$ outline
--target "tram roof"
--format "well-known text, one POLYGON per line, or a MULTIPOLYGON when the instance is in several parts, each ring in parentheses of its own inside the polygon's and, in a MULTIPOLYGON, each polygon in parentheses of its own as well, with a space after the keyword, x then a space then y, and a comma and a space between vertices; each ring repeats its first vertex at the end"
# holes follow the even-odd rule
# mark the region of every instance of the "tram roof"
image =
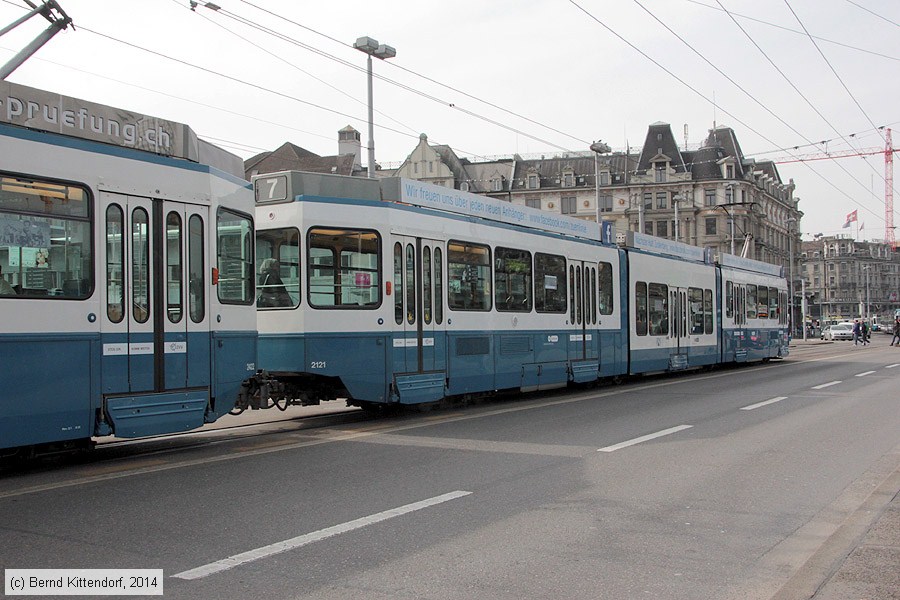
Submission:
POLYGON ((160 155, 184 159, 214 167, 237 177, 244 178, 243 162, 238 156, 198 138, 195 132, 187 125, 6 81, 0 81, 0 122, 32 129, 149 152, 160 155))

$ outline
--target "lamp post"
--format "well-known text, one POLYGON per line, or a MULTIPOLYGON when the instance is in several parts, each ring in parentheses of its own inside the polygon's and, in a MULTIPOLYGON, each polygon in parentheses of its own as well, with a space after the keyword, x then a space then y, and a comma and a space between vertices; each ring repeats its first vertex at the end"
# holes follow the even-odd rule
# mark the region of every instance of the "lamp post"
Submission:
POLYGON ((679 240, 679 214, 678 209, 680 202, 685 198, 679 193, 675 193, 672 198, 672 202, 674 206, 674 216, 675 220, 674 231, 674 238, 677 243, 679 240))
POLYGON ((373 106, 373 78, 372 55, 383 60, 396 57, 396 51, 393 47, 381 44, 375 39, 368 37, 360 37, 354 42, 353 47, 367 54, 367 76, 368 98, 368 165, 367 174, 368 178, 374 178, 375 172, 374 139, 373 106))
POLYGON ((595 180, 595 189, 596 217, 597 224, 599 224, 601 220, 600 194, 599 173, 599 158, 600 154, 604 154, 610 152, 611 148, 600 140, 598 140, 590 145, 590 150, 594 152, 595 180))
POLYGON ((865 273, 865 320, 870 322, 869 309, 869 271, 873 265, 863 265, 862 268, 864 269, 865 273))
POLYGON ((789 246, 788 250, 789 272, 789 286, 790 326, 793 334, 795 327, 795 310, 793 297, 794 293, 793 264, 794 264, 793 255, 793 236, 794 226, 797 222, 796 217, 790 217, 787 219, 788 239, 789 246))

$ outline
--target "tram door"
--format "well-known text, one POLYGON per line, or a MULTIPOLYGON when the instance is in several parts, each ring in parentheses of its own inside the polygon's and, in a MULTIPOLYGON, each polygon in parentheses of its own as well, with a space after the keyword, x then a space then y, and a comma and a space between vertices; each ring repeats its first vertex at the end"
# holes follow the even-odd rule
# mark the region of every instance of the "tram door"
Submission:
POLYGON ((675 354, 686 354, 690 332, 688 293, 687 288, 669 287, 670 297, 670 336, 673 340, 672 347, 675 354))
POLYGON ((393 373, 421 373, 446 370, 446 354, 444 288, 446 262, 444 242, 417 237, 393 235, 393 293, 395 325, 393 340, 393 373))
POLYGON ((154 392, 209 387, 210 378, 209 324, 206 305, 207 238, 208 207, 103 192, 101 200, 103 228, 105 239, 101 256, 103 272, 101 331, 103 335, 103 391, 107 394, 154 392))
POLYGON ((570 323, 575 326, 575 330, 569 334, 569 360, 576 360, 596 359, 598 355, 597 308, 597 264, 578 261, 570 261, 569 266, 570 323))

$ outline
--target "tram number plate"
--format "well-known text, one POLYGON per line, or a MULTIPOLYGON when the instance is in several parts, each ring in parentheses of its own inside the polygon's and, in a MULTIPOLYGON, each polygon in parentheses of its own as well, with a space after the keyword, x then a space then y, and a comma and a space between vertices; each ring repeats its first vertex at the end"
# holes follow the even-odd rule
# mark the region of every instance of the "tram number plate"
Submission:
POLYGON ((310 368, 314 370, 317 369, 325 369, 327 365, 326 361, 312 361, 310 364, 310 368))

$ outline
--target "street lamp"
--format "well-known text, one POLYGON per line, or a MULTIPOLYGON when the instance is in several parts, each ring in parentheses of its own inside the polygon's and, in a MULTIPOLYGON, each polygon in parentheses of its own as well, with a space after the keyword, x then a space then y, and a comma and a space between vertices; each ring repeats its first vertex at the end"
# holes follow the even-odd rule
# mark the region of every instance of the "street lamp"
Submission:
POLYGON ((599 167, 599 155, 611 152, 611 148, 600 140, 598 140, 590 145, 590 150, 594 152, 595 180, 596 221, 599 224, 601 220, 600 215, 601 211, 600 202, 599 167))
POLYGON ((383 60, 396 57, 396 50, 392 47, 387 45, 381 44, 375 39, 368 37, 360 37, 354 42, 353 47, 367 54, 368 111, 368 178, 374 178, 375 172, 374 139, 373 108, 373 79, 372 56, 376 57, 383 60))
POLYGON ((789 320, 792 334, 795 328, 795 315, 793 295, 794 291, 793 266, 794 262, 793 257, 793 226, 797 223, 797 219, 794 217, 789 217, 786 222, 787 222, 789 248, 788 252, 789 266, 789 294, 790 316, 789 320))

